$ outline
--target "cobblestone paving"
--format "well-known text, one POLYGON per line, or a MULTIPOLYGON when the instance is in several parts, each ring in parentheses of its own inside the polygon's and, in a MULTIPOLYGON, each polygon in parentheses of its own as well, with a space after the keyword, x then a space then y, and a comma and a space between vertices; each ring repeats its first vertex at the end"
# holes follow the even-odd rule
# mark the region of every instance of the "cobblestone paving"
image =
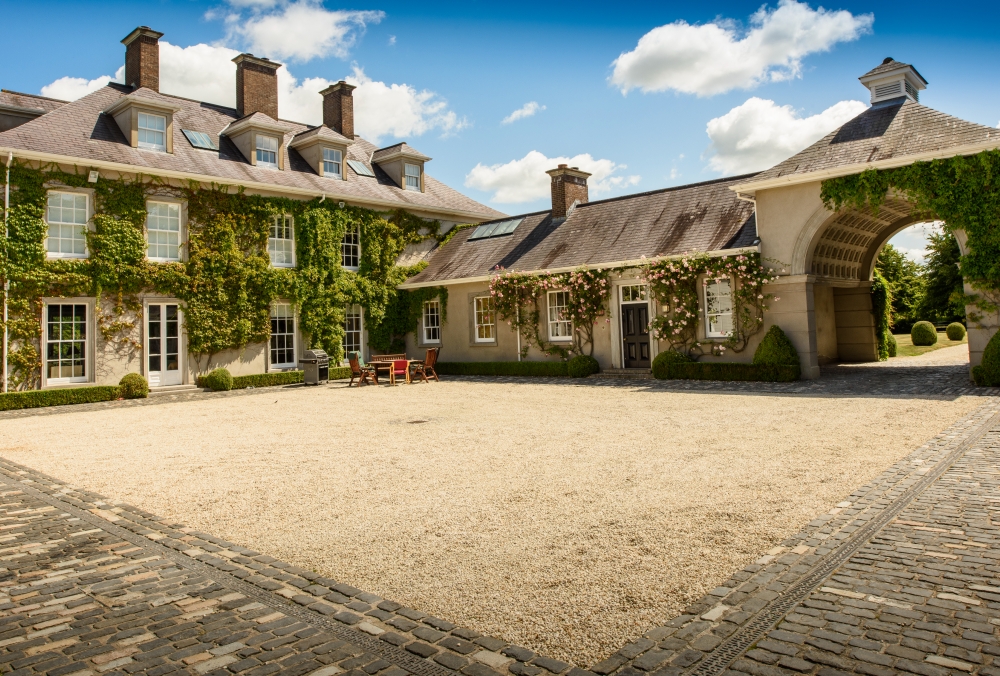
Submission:
POLYGON ((0 459, 0 671, 4 674, 88 675, 146 673, 156 676, 175 672, 198 674, 297 674, 363 676, 442 676, 459 671, 468 676, 560 674, 586 676, 587 672, 390 601, 177 524, 172 524, 134 507, 106 502, 101 497, 0 459))
MULTIPOLYGON (((86 675, 139 673, 373 675, 389 676, 506 675, 624 676, 822 674, 1000 674, 1000 561, 1000 523, 992 521, 1000 503, 1000 399, 990 396, 979 408, 868 484, 667 623, 585 671, 285 563, 50 478, 0 459, 0 673, 86 675)), ((858 375, 847 371, 840 382, 781 384, 827 395, 859 393, 858 375)), ((910 374, 874 380, 882 396, 909 396, 910 374)), ((949 396, 944 375, 937 393, 918 396, 949 396)))

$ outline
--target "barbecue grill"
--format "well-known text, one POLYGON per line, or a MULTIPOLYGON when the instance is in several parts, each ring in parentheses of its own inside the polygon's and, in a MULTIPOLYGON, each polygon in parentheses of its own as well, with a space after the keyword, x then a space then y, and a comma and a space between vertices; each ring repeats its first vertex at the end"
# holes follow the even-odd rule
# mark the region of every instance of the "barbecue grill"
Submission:
POLYGON ((322 350, 307 350, 299 361, 299 365, 303 367, 303 382, 307 385, 317 385, 328 382, 329 378, 329 358, 326 352, 322 350))

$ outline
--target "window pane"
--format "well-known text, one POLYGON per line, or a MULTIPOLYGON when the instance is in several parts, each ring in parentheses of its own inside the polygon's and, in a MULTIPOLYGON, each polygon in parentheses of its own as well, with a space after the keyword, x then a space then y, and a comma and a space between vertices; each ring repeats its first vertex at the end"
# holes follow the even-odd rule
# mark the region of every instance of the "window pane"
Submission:
POLYGON ((272 266, 290 267, 294 266, 294 253, 293 220, 292 215, 279 215, 274 217, 270 230, 270 235, 268 243, 268 251, 272 266))
POLYGON ((438 300, 424 302, 424 309, 423 321, 424 339, 425 342, 440 342, 440 305, 438 300))
POLYGON ((354 307, 348 310, 345 316, 344 331, 345 329, 344 348, 346 352, 356 351, 360 352, 362 347, 362 314, 360 308, 354 307))
POLYGON ((288 367, 296 365, 294 343, 294 311, 291 305, 286 303, 275 303, 271 309, 271 331, 270 354, 272 366, 288 367))
POLYGON ((493 305, 491 297, 477 297, 475 300, 475 316, 476 338, 479 341, 491 341, 494 337, 494 328, 493 305))
POLYGON ((419 165, 408 164, 404 164, 405 184, 406 189, 420 190, 420 169, 419 165))
POLYGON ((179 261, 180 215, 180 205, 175 203, 149 202, 147 206, 147 255, 149 259, 179 261))
POLYGON ((338 177, 342 177, 342 151, 335 149, 323 148, 323 174, 338 177))
POLYGON ((278 142, 277 138, 258 135, 256 138, 256 156, 257 164, 273 168, 277 168, 277 160, 278 142))
POLYGON ((346 232, 342 241, 342 266, 346 268, 358 268, 360 259, 360 232, 356 227, 346 232))
POLYGON ((48 252, 70 256, 85 256, 86 250, 87 196, 83 194, 53 192, 48 195, 47 203, 46 220, 49 225, 46 246, 48 252))
POLYGON ((569 295, 569 291, 560 291, 548 293, 548 318, 550 339, 569 338, 572 334, 572 324, 568 317, 569 295))
POLYGON ((152 149, 162 151, 166 149, 165 141, 166 119, 164 116, 154 115, 143 113, 139 113, 138 118, 138 147, 143 148, 152 149))
POLYGON ((87 306, 82 304, 54 304, 48 306, 47 314, 46 359, 46 372, 49 379, 67 379, 84 380, 87 374, 86 365, 87 346, 86 339, 87 306))

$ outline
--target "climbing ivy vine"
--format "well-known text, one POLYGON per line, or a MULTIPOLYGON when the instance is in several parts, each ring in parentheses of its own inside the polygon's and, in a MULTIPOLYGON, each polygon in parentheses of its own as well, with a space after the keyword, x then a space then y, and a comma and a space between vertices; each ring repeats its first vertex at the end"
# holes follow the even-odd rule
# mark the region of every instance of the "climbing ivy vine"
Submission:
MULTIPOLYGON (((335 359, 342 358, 344 312, 347 305, 363 305, 372 334, 381 334, 387 311, 397 303, 396 285, 418 270, 395 265, 406 246, 428 238, 439 239, 440 223, 426 221, 404 211, 380 212, 319 199, 304 201, 248 194, 241 189, 218 185, 206 188, 194 183, 179 186, 146 175, 130 179, 100 177, 95 185, 87 182, 87 169, 65 172, 54 166, 33 167, 16 161, 10 169, 9 237, 0 236, 0 278, 9 279, 10 382, 13 390, 38 387, 42 360, 40 352, 42 297, 95 296, 98 330, 115 351, 130 353, 142 348, 133 336, 141 317, 140 293, 158 293, 183 300, 189 352, 198 357, 201 370, 210 369, 212 357, 225 350, 237 350, 269 340, 271 302, 280 298, 297 304, 301 329, 311 347, 324 349, 335 359), (94 189, 93 226, 87 234, 88 258, 75 260, 47 259, 45 250, 47 190, 61 187, 94 189), (187 255, 182 262, 160 263, 146 260, 146 201, 158 197, 180 199, 188 206, 187 255), (267 249, 269 230, 275 216, 292 214, 295 225, 296 267, 292 269, 271 268, 267 249), (362 244, 358 272, 341 268, 341 242, 348 228, 359 230, 362 244)), ((392 331, 402 332, 402 325, 393 317, 392 331)), ((410 312, 406 318, 412 331, 416 321, 410 312)))
MULTIPOLYGON (((968 238, 968 254, 961 257, 960 268, 964 277, 980 294, 971 300, 983 311, 997 312, 1000 307, 1000 150, 991 150, 968 156, 962 156, 916 163, 904 167, 882 170, 870 169, 858 174, 823 181, 821 196, 828 209, 837 211, 845 207, 862 208, 869 207, 877 212, 891 190, 901 194, 910 202, 917 217, 943 221, 949 230, 963 230, 968 238)), ((969 317, 977 322, 981 317, 969 317)))

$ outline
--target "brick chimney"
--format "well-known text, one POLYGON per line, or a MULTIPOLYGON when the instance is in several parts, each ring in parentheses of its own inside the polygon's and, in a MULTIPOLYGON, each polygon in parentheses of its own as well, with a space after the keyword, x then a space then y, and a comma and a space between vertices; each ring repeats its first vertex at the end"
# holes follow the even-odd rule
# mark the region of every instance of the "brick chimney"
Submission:
POLYGON ((251 54, 243 53, 232 59, 237 66, 236 81, 236 106, 238 114, 242 117, 257 112, 262 113, 276 120, 278 119, 278 98, 277 69, 283 65, 264 58, 255 57, 251 54))
POLYGON ((323 124, 349 139, 354 139, 354 130, 353 91, 356 87, 343 81, 339 81, 320 92, 323 97, 323 124))
POLYGON ((587 180, 592 174, 580 170, 576 167, 569 167, 565 164, 559 164, 557 168, 546 172, 551 178, 552 218, 565 218, 575 203, 585 204, 589 201, 587 180))
POLYGON ((158 41, 163 33, 152 30, 144 25, 135 29, 121 41, 126 46, 125 67, 125 83, 135 88, 145 87, 159 92, 159 54, 158 41))

